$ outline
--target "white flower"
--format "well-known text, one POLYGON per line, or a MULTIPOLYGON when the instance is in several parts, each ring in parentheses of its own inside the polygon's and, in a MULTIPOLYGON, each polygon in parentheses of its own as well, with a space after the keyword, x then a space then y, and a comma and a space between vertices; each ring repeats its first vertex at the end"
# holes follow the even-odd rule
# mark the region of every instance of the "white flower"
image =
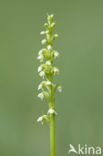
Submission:
POLYGON ((41 31, 40 33, 41 35, 45 35, 45 31, 41 31))
POLYGON ((42 101, 44 97, 44 94, 42 92, 38 94, 38 96, 42 101))
POLYGON ((57 86, 59 87, 57 88, 59 92, 62 92, 62 87, 61 86, 57 86))
POLYGON ((48 30, 44 33, 48 34, 50 32, 48 30))
POLYGON ((48 82, 47 80, 46 85, 51 85, 52 84, 49 80, 48 82))
POLYGON ((44 86, 45 85, 49 85, 53 84, 49 81, 43 81, 39 84, 38 89, 38 90, 42 89, 44 86))
POLYGON ((44 55, 40 55, 36 58, 42 62, 44 57, 42 56, 44 55))
POLYGON ((44 25, 48 30, 48 24, 46 23, 44 23, 44 25))
POLYGON ((43 117, 41 115, 37 120, 37 122, 42 122, 43 117))
POLYGON ((51 25, 52 29, 55 25, 54 21, 51 25))
POLYGON ((44 39, 40 42, 44 45, 46 43, 46 39, 44 39))
POLYGON ((38 89, 38 90, 43 89, 41 88, 45 85, 45 81, 43 81, 39 84, 38 89))
POLYGON ((39 55, 42 55, 42 48, 39 52, 39 55))
POLYGON ((46 82, 47 85, 51 85, 51 82, 49 81, 46 82))
POLYGON ((51 65, 51 62, 50 61, 46 61, 46 65, 51 65))
POLYGON ((59 69, 55 67, 54 66, 53 72, 54 70, 54 74, 58 73, 59 71, 59 69))
POLYGON ((38 87, 38 89, 39 91, 42 87, 42 83, 40 83, 38 87))
POLYGON ((38 68, 38 72, 39 72, 43 69, 42 68, 40 65, 38 68))
POLYGON ((52 14, 49 16, 52 18, 55 16, 52 14))
POLYGON ((41 122, 43 125, 43 123, 45 120, 48 121, 48 116, 46 115, 42 115, 44 116, 40 116, 37 120, 37 122, 41 122))
POLYGON ((42 71, 38 74, 42 77, 46 76, 45 75, 45 73, 46 72, 42 71))
POLYGON ((43 58, 42 54, 41 56, 40 54, 37 58, 38 60, 39 58, 39 60, 43 58))
POLYGON ((48 45, 47 48, 48 50, 52 49, 51 45, 48 45))
POLYGON ((43 56, 43 52, 46 52, 46 48, 42 48, 39 52, 38 54, 43 56))
POLYGON ((48 114, 56 114, 57 116, 57 113, 54 109, 50 108, 47 113, 48 114))
POLYGON ((59 56, 59 52, 55 51, 54 54, 55 58, 59 56))
POLYGON ((54 34, 55 39, 56 38, 60 36, 58 34, 54 34))

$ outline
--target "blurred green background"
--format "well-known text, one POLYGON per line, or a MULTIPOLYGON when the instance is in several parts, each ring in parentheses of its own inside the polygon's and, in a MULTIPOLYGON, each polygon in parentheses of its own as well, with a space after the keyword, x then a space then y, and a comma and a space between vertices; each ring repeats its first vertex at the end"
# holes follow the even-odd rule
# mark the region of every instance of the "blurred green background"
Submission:
POLYGON ((56 26, 55 31, 60 35, 59 39, 55 41, 54 46, 60 53, 60 56, 57 61, 57 65, 61 71, 59 76, 55 79, 63 86, 63 91, 61 94, 57 94, 56 103, 56 108, 58 115, 56 118, 56 156, 67 156, 70 143, 77 147, 77 143, 83 145, 85 144, 103 147, 103 124, 102 120, 103 116, 103 0, 89 0, 44 0, 12 0, 6 1, 1 0, 0 3, 0 156, 49 156, 49 129, 47 125, 42 126, 35 121, 41 113, 46 112, 48 108, 47 104, 41 102, 37 97, 37 87, 40 81, 37 71, 38 64, 40 63, 36 60, 37 54, 41 47, 40 42, 41 38, 39 34, 43 29, 43 25, 46 21, 46 12, 55 14, 56 26))

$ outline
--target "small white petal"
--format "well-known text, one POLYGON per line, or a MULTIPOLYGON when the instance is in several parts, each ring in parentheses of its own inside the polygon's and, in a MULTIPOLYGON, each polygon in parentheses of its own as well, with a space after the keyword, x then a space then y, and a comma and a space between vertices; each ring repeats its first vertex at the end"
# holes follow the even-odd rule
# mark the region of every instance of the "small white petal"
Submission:
POLYGON ((62 92, 62 87, 61 86, 57 86, 59 87, 57 88, 59 92, 62 92))
POLYGON ((45 72, 43 71, 41 71, 39 75, 42 77, 44 77, 45 76, 45 72))
POLYGON ((44 81, 43 81, 39 84, 38 89, 38 90, 42 89, 43 85, 44 86, 46 82, 44 81))
POLYGON ((39 60, 43 60, 43 55, 40 55, 36 58, 39 60))
POLYGON ((46 115, 42 115, 44 116, 40 116, 37 120, 37 122, 41 122, 43 125, 43 123, 46 119, 48 122, 48 116, 46 115))
POLYGON ((56 38, 60 36, 58 34, 54 34, 55 39, 56 38))
POLYGON ((42 68, 40 65, 38 68, 38 72, 39 72, 43 69, 42 68))
POLYGON ((48 30, 44 33, 48 34, 50 32, 48 30))
POLYGON ((40 42, 43 44, 47 43, 46 42, 46 39, 44 39, 40 42))
POLYGON ((46 50, 46 48, 44 48, 40 50, 38 54, 43 56, 43 52, 47 51, 46 50))
POLYGON ((49 16, 52 18, 55 16, 52 14, 49 16))
POLYGON ((43 93, 39 93, 38 96, 42 101, 44 97, 44 94, 43 93))
POLYGON ((38 89, 39 91, 42 87, 42 84, 39 84, 38 89))
POLYGON ((55 57, 59 56, 59 52, 55 51, 54 54, 55 57))
POLYGON ((50 61, 46 61, 46 65, 51 65, 51 62, 50 61))
POLYGON ((51 108, 50 108, 47 113, 48 114, 57 114, 55 110, 51 108))
POLYGON ((39 55, 42 55, 42 50, 40 50, 39 53, 39 55))
POLYGON ((58 73, 59 71, 59 69, 55 67, 54 69, 54 73, 58 73))
POLYGON ((46 82, 47 85, 51 85, 52 83, 49 81, 46 82))
POLYGON ((41 31, 40 34, 43 35, 45 34, 45 31, 41 31))
POLYGON ((43 118, 42 117, 41 115, 37 120, 37 122, 41 122, 43 118))
POLYGON ((51 25, 52 29, 55 25, 54 21, 51 25))
POLYGON ((47 48, 48 50, 52 49, 51 45, 48 45, 47 48))

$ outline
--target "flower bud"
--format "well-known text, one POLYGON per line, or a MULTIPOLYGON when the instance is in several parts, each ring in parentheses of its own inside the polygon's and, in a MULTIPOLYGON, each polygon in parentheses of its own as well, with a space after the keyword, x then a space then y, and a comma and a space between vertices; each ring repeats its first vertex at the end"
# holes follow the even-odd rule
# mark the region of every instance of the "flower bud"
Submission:
POLYGON ((52 14, 51 13, 50 18, 53 18, 55 16, 52 14))
POLYGON ((44 24, 44 25, 46 29, 49 29, 49 27, 47 23, 44 24))
POLYGON ((55 39, 59 37, 59 35, 58 34, 54 34, 53 37, 53 39, 55 39))
POLYGON ((47 20, 48 18, 48 23, 50 23, 51 24, 53 20, 54 15, 52 14, 50 15, 48 15, 47 20))
POLYGON ((54 22, 51 24, 51 28, 54 28, 55 27, 55 23, 54 22))

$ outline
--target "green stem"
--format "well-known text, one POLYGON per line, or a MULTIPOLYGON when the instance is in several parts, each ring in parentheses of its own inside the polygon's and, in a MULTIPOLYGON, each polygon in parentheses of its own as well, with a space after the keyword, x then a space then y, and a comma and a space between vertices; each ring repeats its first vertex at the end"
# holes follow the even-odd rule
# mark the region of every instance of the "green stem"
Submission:
POLYGON ((50 148, 51 156, 55 156, 55 115, 51 114, 50 119, 50 148))

